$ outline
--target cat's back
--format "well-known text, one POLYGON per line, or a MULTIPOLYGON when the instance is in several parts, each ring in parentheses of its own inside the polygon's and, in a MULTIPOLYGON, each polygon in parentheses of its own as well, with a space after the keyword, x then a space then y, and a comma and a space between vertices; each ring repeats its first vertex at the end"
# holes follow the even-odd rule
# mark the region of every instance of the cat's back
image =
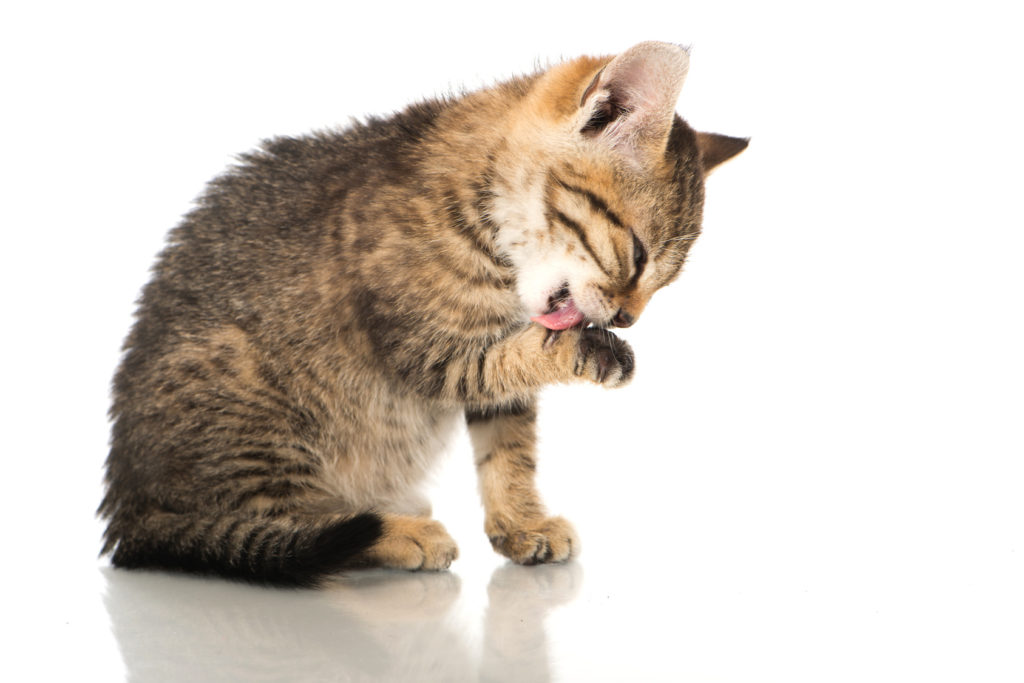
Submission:
POLYGON ((187 252, 189 260, 211 258, 200 267, 219 270, 234 263, 241 274, 295 259, 298 249, 311 247, 310 239, 323 232, 331 218, 359 197, 365 204, 370 202, 359 190, 376 191, 387 185, 414 186, 420 160, 419 147, 434 129, 442 113, 452 104, 445 100, 432 100, 415 104, 392 116, 353 123, 344 129, 267 139, 256 150, 239 156, 239 163, 211 182, 193 210, 171 234, 169 247, 162 256, 158 276, 178 268, 191 270, 190 275, 200 275, 199 271, 176 257, 187 252))
POLYGON ((437 99, 417 103, 389 117, 371 118, 340 129, 265 140, 258 148, 239 157, 238 163, 210 182, 191 212, 172 230, 140 300, 135 328, 125 347, 136 350, 158 339, 165 343, 182 335, 193 336, 208 327, 254 321, 253 330, 267 331, 268 314, 309 311, 309 298, 322 288, 309 279, 331 268, 344 283, 358 251, 359 233, 378 233, 394 221, 372 215, 376 209, 390 210, 375 198, 385 188, 416 188, 420 162, 419 147, 434 130, 441 115, 453 105, 451 100, 437 99))

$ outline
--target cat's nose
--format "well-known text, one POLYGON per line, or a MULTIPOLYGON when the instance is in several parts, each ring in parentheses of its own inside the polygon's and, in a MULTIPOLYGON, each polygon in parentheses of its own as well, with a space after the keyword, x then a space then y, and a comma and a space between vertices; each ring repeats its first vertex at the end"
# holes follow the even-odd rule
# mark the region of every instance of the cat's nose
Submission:
POLYGON ((612 321, 616 327, 630 327, 635 321, 634 316, 625 310, 620 308, 614 317, 612 321))

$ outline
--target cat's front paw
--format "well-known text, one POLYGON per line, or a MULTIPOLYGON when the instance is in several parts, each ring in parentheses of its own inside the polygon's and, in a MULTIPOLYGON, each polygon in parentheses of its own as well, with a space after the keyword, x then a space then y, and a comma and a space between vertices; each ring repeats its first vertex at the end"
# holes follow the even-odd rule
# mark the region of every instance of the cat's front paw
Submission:
POLYGON ((574 529, 568 521, 560 517, 551 517, 515 528, 489 532, 489 540, 496 551, 518 564, 529 565, 564 562, 579 553, 579 542, 574 529))
POLYGON ((635 358, 630 345, 608 330, 597 328, 586 328, 580 334, 573 373, 577 376, 581 376, 609 388, 625 386, 632 378, 635 367, 635 358))

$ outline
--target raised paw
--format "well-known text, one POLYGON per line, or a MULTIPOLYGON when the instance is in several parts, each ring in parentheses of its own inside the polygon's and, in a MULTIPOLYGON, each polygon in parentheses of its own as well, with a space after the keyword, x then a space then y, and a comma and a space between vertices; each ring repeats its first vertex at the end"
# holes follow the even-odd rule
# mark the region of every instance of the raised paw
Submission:
POLYGON ((573 373, 610 388, 626 385, 632 378, 635 364, 633 351, 627 343, 608 330, 597 328, 585 328, 580 334, 573 373))
POLYGON ((377 566, 413 570, 446 570, 458 556, 457 546, 442 524, 434 520, 400 515, 384 515, 384 535, 367 554, 367 559, 370 564, 377 566))
POLYGON ((515 528, 489 533, 489 540, 496 551, 518 564, 529 565, 564 562, 578 553, 579 542, 571 523, 560 517, 552 517, 515 528))

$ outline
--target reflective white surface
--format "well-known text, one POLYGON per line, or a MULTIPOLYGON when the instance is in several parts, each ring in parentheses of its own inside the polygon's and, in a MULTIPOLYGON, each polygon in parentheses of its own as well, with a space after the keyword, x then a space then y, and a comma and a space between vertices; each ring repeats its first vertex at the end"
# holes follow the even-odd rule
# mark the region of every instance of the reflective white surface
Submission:
POLYGON ((468 605, 479 601, 461 597, 461 579, 454 573, 364 572, 341 580, 320 592, 271 590, 158 574, 106 571, 105 604, 130 680, 255 681, 330 680, 486 681, 552 680, 551 662, 545 624, 549 611, 573 598, 579 587, 579 565, 527 568, 503 565, 492 573, 487 587, 483 613, 465 613, 468 605))
POLYGON ((1024 267, 1019 31, 1009 3, 728 3, 637 2, 589 6, 523 1, 513 6, 353 6, 349 3, 231 4, 8 3, 0 12, 4 140, 0 288, 4 293, 2 406, 3 652, 0 679, 15 681, 402 681, 1019 682, 1024 680, 1024 267), (710 178, 704 231, 679 282, 658 293, 637 325, 622 333, 637 350, 637 380, 624 390, 555 387, 543 396, 538 479, 546 502, 577 525, 584 551, 577 564, 523 569, 503 564, 484 539, 468 440, 460 433, 430 489, 434 510, 461 547, 451 573, 351 573, 323 592, 271 590, 211 579, 111 570, 96 556, 109 383, 137 294, 164 236, 208 179, 261 138, 343 123, 349 115, 385 112, 458 83, 474 86, 561 55, 616 51, 647 38, 694 43, 691 70, 678 108, 695 126, 754 138, 748 151, 710 178))
MULTIPOLYGON (((892 531, 865 525, 860 534, 838 531, 826 540, 812 522, 790 531, 767 532, 775 540, 758 545, 754 537, 765 533, 756 520, 747 520, 748 534, 726 522, 727 534, 715 539, 714 522, 679 521, 680 546, 653 546, 646 558, 628 556, 646 537, 625 538, 621 554, 611 538, 595 538, 580 562, 546 567, 518 567, 492 556, 481 538, 464 538, 468 553, 449 573, 415 573, 377 570, 349 573, 321 590, 272 589, 201 577, 66 565, 65 583, 7 597, 23 621, 6 664, 24 680, 74 680, 87 671, 94 680, 165 681, 792 681, 1019 680, 1024 668, 1017 653, 1024 632, 1020 558, 1011 521, 992 538, 975 542, 953 529, 947 544, 914 537, 897 523, 892 531)), ((673 528, 667 519, 657 533, 673 528)))

